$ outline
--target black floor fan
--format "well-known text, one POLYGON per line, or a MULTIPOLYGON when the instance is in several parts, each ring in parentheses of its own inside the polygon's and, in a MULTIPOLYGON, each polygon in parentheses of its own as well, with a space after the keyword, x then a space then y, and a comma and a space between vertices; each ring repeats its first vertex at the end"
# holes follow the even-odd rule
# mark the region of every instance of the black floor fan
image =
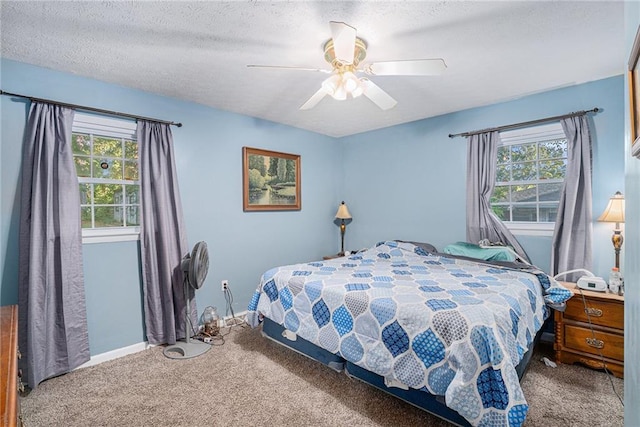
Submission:
POLYGON ((185 318, 185 342, 179 342, 173 345, 166 347, 163 352, 166 357, 174 359, 186 359, 198 356, 210 350, 211 345, 190 338, 192 330, 190 318, 190 309, 189 286, 196 290, 202 287, 208 271, 209 263, 208 250, 205 241, 197 242, 191 253, 186 255, 181 262, 181 267, 184 273, 184 292, 186 305, 185 318))

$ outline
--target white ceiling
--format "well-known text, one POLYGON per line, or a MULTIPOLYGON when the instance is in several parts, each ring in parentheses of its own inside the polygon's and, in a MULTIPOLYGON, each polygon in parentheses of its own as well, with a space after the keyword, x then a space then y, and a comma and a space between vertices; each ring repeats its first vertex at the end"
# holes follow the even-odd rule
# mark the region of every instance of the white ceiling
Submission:
POLYGON ((121 2, 85 1, 1 2, 1 55, 6 58, 122 85, 339 137, 511 99, 551 89, 625 73, 623 2, 522 1, 516 2, 457 1, 385 2, 362 1, 350 2, 299 1, 121 2), (384 112, 364 97, 339 102, 327 96, 312 110, 302 111, 298 109, 319 87, 326 75, 314 72, 250 69, 247 64, 285 65, 330 68, 323 58, 322 46, 330 36, 330 20, 345 22, 356 28, 368 46, 366 61, 443 58, 449 67, 443 75, 427 77, 378 76, 370 78, 399 102, 393 109, 384 112))

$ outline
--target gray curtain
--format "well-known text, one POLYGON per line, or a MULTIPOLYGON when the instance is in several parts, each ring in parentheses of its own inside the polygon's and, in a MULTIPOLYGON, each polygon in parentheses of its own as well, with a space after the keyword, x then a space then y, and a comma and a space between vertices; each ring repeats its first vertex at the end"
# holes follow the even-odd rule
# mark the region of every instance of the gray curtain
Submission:
POLYGON ((71 135, 74 110, 45 103, 33 102, 30 109, 23 149, 19 253, 19 326, 20 347, 25 355, 21 364, 29 385, 33 390, 44 379, 71 371, 90 359, 84 287, 79 189, 71 145, 71 135))
POLYGON ((512 247, 525 261, 530 262, 526 253, 515 237, 493 212, 490 203, 490 198, 495 185, 497 153, 499 141, 499 135, 497 131, 471 135, 468 137, 467 166, 467 225, 466 236, 468 242, 476 244, 481 240, 486 239, 492 242, 499 242, 512 247))
MULTIPOLYGON (((174 344, 177 340, 185 337, 185 331, 196 325, 196 303, 191 304, 190 325, 185 325, 185 315, 186 303, 183 282, 183 274, 180 267, 181 259, 189 252, 184 230, 182 210, 175 167, 172 135, 170 125, 147 121, 139 120, 137 127, 137 138, 139 146, 141 189, 141 250, 146 334, 149 342, 153 344, 174 344)), ((194 292, 189 286, 188 292, 189 298, 193 298, 194 292)))
MULTIPOLYGON (((592 200, 591 165, 592 161, 590 132, 586 116, 582 115, 561 120, 562 126, 567 138, 568 157, 564 184, 562 190, 552 241, 551 272, 554 275, 570 270, 580 268, 591 270, 592 266, 592 200)), ((567 276, 561 280, 572 280, 583 275, 578 274, 573 276, 567 276)))

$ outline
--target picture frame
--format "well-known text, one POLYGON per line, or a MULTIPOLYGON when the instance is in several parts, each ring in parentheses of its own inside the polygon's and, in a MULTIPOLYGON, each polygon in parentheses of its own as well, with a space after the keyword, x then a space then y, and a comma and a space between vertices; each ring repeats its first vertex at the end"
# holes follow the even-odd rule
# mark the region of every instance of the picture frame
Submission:
POLYGON ((629 88, 630 110, 630 124, 632 151, 636 156, 640 149, 640 75, 640 27, 639 25, 634 41, 628 63, 628 80, 629 88))
POLYGON ((300 167, 301 163, 300 155, 284 153, 248 147, 243 147, 243 208, 244 212, 253 211, 286 211, 301 210, 301 185, 300 181, 301 173, 300 167))

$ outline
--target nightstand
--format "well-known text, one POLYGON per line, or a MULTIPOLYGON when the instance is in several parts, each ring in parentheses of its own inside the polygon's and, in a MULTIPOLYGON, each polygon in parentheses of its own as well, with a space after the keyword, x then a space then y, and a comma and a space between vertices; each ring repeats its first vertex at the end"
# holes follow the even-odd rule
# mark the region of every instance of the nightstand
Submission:
POLYGON ((624 364, 624 297, 604 292, 598 292, 578 289, 575 283, 559 282, 565 287, 573 292, 574 296, 568 299, 565 312, 555 311, 554 315, 555 325, 555 341, 554 346, 556 362, 571 364, 577 362, 596 369, 604 369, 600 356, 601 352, 608 370, 613 373, 616 377, 623 378, 624 364), (589 323, 590 318, 594 333, 592 333, 589 323))
POLYGON ((323 256, 323 260, 329 260, 342 257, 346 255, 343 254, 335 254, 331 255, 323 256))

